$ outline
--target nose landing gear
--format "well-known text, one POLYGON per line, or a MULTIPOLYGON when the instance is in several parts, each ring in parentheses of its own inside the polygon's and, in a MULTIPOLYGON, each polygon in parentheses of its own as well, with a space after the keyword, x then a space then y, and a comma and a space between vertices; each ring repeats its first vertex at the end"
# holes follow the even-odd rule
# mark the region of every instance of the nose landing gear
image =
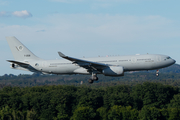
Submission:
POLYGON ((159 74, 159 70, 156 71, 156 75, 158 78, 159 74))

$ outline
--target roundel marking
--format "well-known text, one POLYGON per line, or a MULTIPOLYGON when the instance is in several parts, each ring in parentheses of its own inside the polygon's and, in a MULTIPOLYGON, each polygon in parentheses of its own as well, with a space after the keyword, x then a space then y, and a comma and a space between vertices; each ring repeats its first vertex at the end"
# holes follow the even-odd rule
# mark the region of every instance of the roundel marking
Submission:
POLYGON ((23 46, 19 46, 18 48, 21 52, 23 50, 23 46))

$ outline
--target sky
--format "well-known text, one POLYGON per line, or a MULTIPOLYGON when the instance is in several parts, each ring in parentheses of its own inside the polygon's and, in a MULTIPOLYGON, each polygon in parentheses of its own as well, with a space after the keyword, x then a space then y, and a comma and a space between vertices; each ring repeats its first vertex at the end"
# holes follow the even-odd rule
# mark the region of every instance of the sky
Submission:
POLYGON ((180 1, 178 0, 103 0, 0 0, 0 75, 9 74, 31 74, 31 72, 26 72, 18 70, 14 70, 9 67, 11 65, 5 60, 14 60, 12 54, 5 38, 7 36, 14 36, 33 52, 37 56, 44 59, 61 59, 57 52, 60 51, 66 55, 78 58, 84 57, 93 57, 111 55, 111 56, 116 55, 152 54, 161 54, 168 55, 175 59, 176 63, 180 64, 180 57, 179 53, 180 47, 180 1))

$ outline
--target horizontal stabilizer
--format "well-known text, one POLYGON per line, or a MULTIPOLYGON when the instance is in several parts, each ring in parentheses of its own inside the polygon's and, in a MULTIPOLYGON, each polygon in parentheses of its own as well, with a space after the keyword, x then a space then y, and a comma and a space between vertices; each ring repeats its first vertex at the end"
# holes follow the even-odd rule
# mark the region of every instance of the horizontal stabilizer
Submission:
POLYGON ((6 60, 9 62, 14 63, 20 65, 29 65, 29 64, 17 61, 11 60, 6 60))

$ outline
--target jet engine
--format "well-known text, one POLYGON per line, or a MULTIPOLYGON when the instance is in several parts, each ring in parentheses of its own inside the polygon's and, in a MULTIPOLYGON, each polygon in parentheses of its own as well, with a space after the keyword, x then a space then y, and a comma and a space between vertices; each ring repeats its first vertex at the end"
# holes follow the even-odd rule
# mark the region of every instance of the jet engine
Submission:
POLYGON ((124 70, 122 66, 110 66, 106 68, 101 72, 106 76, 124 76, 124 70))
POLYGON ((12 63, 10 63, 10 67, 12 68, 16 68, 16 64, 12 63))
POLYGON ((13 63, 11 63, 11 67, 14 68, 15 68, 15 64, 13 63))

